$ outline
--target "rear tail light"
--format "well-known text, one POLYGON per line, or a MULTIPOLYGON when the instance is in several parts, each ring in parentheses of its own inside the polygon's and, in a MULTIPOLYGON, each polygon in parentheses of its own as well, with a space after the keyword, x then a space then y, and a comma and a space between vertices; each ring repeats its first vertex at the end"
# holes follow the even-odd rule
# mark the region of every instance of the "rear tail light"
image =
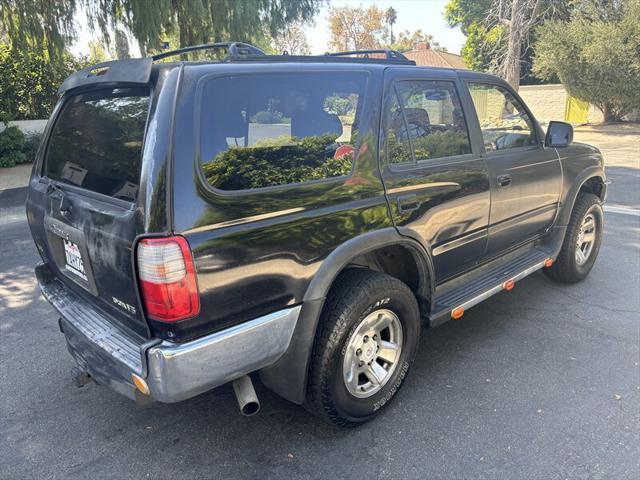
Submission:
POLYGON ((137 262, 142 299, 148 316, 153 319, 165 322, 173 322, 192 317, 198 314, 200 309, 200 303, 195 270, 190 248, 186 239, 179 236, 143 239, 137 245, 137 262))

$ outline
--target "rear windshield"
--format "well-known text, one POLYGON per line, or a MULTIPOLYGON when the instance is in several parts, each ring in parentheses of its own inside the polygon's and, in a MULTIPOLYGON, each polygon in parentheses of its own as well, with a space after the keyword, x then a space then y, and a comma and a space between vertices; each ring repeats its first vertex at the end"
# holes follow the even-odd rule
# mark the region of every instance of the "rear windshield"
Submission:
POLYGON ((91 191, 128 201, 135 201, 138 192, 142 153, 142 147, 149 102, 149 90, 139 88, 122 88, 95 91, 70 97, 64 105, 52 131, 44 167, 44 175, 51 179, 78 186, 91 191))
POLYGON ((200 130, 200 154, 205 177, 210 185, 220 190, 243 190, 321 180, 350 174, 357 142, 359 120, 361 116, 367 77, 365 72, 329 72, 323 73, 250 74, 215 78, 205 84, 202 92, 200 130))

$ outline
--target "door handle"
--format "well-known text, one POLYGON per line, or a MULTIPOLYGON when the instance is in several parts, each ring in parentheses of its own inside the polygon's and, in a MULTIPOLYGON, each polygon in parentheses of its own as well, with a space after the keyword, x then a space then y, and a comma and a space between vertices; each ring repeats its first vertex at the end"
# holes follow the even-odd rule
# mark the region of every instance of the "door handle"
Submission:
POLYGON ((407 212, 416 210, 420 207, 420 203, 416 194, 408 194, 410 195, 397 196, 397 202, 398 208, 400 212, 407 212))
POLYGON ((511 175, 505 174, 497 176, 497 182, 498 186, 502 187, 510 185, 512 181, 512 179, 511 175))

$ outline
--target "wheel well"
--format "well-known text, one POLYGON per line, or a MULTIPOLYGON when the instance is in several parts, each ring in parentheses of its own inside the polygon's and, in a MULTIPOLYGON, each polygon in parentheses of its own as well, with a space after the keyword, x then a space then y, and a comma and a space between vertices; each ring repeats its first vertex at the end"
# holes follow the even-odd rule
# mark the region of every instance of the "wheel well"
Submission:
POLYGON ((598 176, 590 178, 584 182, 580 188, 579 192, 585 192, 594 194, 603 200, 604 188, 604 182, 602 178, 598 176))
POLYGON ((351 260, 344 270, 351 268, 368 268, 391 276, 400 280, 408 286, 417 298, 422 315, 426 316, 429 312, 431 289, 429 274, 423 261, 418 257, 418 253, 407 247, 400 245, 390 245, 359 255, 351 260))

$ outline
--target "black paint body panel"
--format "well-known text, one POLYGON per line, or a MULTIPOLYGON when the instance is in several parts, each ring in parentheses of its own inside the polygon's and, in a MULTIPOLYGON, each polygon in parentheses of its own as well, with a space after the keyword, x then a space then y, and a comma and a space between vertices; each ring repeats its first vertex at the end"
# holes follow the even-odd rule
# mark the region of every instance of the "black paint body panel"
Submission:
MULTIPOLYGON (((464 80, 484 81, 512 89, 495 77, 478 73, 382 64, 262 62, 182 63, 153 65, 148 82, 153 91, 145 140, 138 201, 128 204, 63 186, 64 197, 75 206, 69 218, 59 213, 60 191, 48 189, 48 181, 40 176, 43 148, 33 169, 27 203, 28 222, 42 258, 66 286, 89 301, 99 302, 120 324, 147 338, 156 337, 182 342, 294 305, 303 304, 302 314, 290 348, 281 361, 263 371, 264 382, 285 397, 300 403, 304 399, 307 365, 319 315, 334 277, 356 256, 380 247, 399 244, 411 251, 422 277, 425 299, 438 285, 489 264, 491 260, 518 246, 535 241, 560 244, 577 192, 590 177, 605 178, 601 153, 593 147, 574 143, 563 149, 546 148, 542 143, 520 151, 488 154, 484 151, 478 120, 464 80), (353 170, 348 176, 286 186, 226 193, 212 189, 202 176, 199 155, 199 121, 201 108, 216 108, 199 102, 203 82, 214 75, 293 71, 365 71, 368 79, 353 170), (380 127, 386 92, 396 80, 404 78, 454 81, 464 109, 472 152, 461 156, 421 162, 409 169, 390 168, 384 159, 384 136, 380 127), (138 293, 134 255, 136 242, 144 236, 184 235, 193 251, 202 307, 199 316, 170 325, 146 319, 138 293), (70 281, 55 269, 54 252, 49 250, 45 225, 46 216, 84 233, 98 296, 70 281), (418 207, 408 212, 400 212, 397 199, 408 192, 416 196, 418 207), (135 307, 137 313, 126 312, 106 300, 112 295, 135 307), (515 179, 510 187, 499 187, 495 178, 506 171, 515 179)), ((61 102, 70 94, 96 87, 91 82, 65 92, 61 102)), ((545 138, 537 122, 538 139, 545 138)))

